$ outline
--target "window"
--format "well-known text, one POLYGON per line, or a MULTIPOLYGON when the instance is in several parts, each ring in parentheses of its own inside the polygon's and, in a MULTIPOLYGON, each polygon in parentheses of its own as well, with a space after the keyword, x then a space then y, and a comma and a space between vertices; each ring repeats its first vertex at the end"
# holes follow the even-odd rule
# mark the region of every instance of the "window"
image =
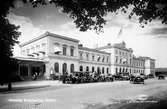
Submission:
POLYGON ((54 66, 55 73, 59 73, 59 63, 55 63, 54 66))
POLYGON ((70 49, 70 56, 74 56, 74 48, 73 45, 70 49))
POLYGON ((102 69, 102 74, 104 74, 104 66, 102 69))
POLYGON ((25 55, 25 50, 22 50, 22 55, 25 55))
POLYGON ((109 74, 109 68, 107 68, 107 74, 109 74))
POLYGON ((119 51, 120 56, 121 55, 121 51, 119 51))
POLYGON ((71 64, 70 67, 70 72, 73 73, 74 71, 74 64, 71 64))
POLYGON ((107 57, 107 62, 109 62, 109 57, 107 57))
POLYGON ((118 50, 115 50, 115 54, 118 54, 118 50))
POLYGON ((30 53, 30 49, 25 50, 27 51, 27 55, 28 54, 30 53))
POLYGON ((101 74, 100 68, 98 66, 97 69, 97 74, 101 74))
POLYGON ((101 58, 99 55, 97 61, 99 62, 101 58))
POLYGON ((32 54, 33 53, 35 52, 35 48, 33 46, 31 49, 32 54))
POLYGON ((89 53, 86 53, 86 59, 89 60, 89 53))
POLYGON ((64 75, 67 71, 67 64, 65 63, 63 63, 63 66, 62 71, 64 75))
POLYGON ((84 53, 80 52, 80 59, 83 59, 83 54, 84 53))
POLYGON ((67 55, 66 54, 67 47, 65 46, 63 46, 63 55, 67 55))
POLYGON ((92 60, 93 62, 95 57, 93 53, 92 58, 92 60))
POLYGON ((104 62, 105 58, 104 56, 102 59, 102 62, 104 62))
POLYGON ((94 72, 94 69, 96 68, 92 67, 92 72, 94 72))
POLYGON ((59 43, 54 43, 54 48, 53 48, 54 50, 54 54, 59 54, 61 51, 59 43))
POLYGON ((83 66, 80 66, 79 70, 80 68, 80 71, 83 71, 83 66))
POLYGON ((118 63, 118 56, 116 56, 115 59, 115 63, 118 63))
POLYGON ((36 45, 36 51, 38 52, 40 49, 40 45, 36 45))
POLYGON ((116 75, 118 72, 118 68, 116 68, 116 75))
POLYGON ((87 73, 89 71, 89 67, 87 65, 86 69, 87 73))
POLYGON ((122 58, 120 58, 120 65, 122 62, 122 58))
POLYGON ((119 70, 119 73, 121 73, 121 67, 119 70))

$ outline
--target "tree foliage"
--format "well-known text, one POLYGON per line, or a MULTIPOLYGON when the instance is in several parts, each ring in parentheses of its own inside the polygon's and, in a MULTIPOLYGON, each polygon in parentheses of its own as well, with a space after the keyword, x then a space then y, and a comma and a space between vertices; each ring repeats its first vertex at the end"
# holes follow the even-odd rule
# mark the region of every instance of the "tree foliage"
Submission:
POLYGON ((74 23, 77 25, 75 26, 81 30, 79 31, 85 31, 93 29, 97 31, 97 32, 101 32, 103 29, 103 27, 106 23, 106 21, 104 17, 110 12, 117 12, 117 10, 120 10, 126 13, 129 6, 132 8, 132 9, 129 15, 129 18, 131 18, 135 15, 138 16, 138 20, 140 24, 144 26, 144 25, 153 20, 161 20, 163 24, 167 24, 167 4, 166 0, 30 0, 30 1, 34 7, 38 7, 39 4, 45 5, 49 4, 47 3, 55 4, 55 6, 61 8, 62 10, 62 12, 69 14, 70 17, 74 19, 74 23))
POLYGON ((19 37, 20 33, 18 30, 19 27, 12 24, 11 25, 9 21, 6 17, 9 12, 9 9, 15 5, 13 5, 14 1, 12 0, 8 0, 10 1, 5 0, 1 0, 0 3, 0 66, 1 70, 0 83, 7 83, 12 81, 11 76, 14 70, 16 70, 16 60, 12 58, 12 53, 13 47, 15 43, 18 43, 17 38, 19 37))

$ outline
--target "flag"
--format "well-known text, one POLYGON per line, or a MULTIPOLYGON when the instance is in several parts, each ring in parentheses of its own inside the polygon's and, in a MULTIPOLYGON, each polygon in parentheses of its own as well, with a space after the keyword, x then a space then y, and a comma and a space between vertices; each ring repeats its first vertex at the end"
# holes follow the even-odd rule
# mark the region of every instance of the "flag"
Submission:
POLYGON ((120 29, 120 30, 117 36, 117 38, 118 38, 122 35, 123 29, 122 25, 120 29))

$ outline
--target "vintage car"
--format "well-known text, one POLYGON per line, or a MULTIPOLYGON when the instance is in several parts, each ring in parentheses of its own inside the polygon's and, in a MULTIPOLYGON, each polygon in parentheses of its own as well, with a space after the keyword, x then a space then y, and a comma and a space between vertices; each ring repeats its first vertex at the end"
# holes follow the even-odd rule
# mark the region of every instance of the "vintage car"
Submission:
POLYGON ((105 77, 105 81, 110 82, 114 81, 114 79, 112 75, 110 74, 109 74, 105 77))
POLYGON ((143 78, 139 76, 131 76, 130 79, 130 83, 136 84, 140 84, 140 83, 144 84, 144 78, 143 78))
POLYGON ((165 78, 165 76, 163 75, 159 75, 158 78, 158 80, 164 80, 165 78))

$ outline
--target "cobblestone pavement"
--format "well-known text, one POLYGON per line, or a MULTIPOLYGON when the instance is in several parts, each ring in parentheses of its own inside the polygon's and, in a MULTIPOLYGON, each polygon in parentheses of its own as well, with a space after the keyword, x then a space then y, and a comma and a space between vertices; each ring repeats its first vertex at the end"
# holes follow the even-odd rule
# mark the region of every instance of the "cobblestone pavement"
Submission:
POLYGON ((163 97, 164 92, 167 92, 167 80, 162 80, 153 79, 149 80, 146 80, 145 84, 130 84, 129 81, 118 81, 114 82, 98 83, 81 84, 71 85, 64 85, 62 84, 58 86, 65 86, 67 88, 63 88, 57 89, 58 85, 54 85, 49 88, 43 88, 39 91, 40 90, 34 91, 30 91, 23 93, 18 93, 0 94, 0 109, 84 109, 85 106, 89 104, 95 104, 99 103, 104 104, 109 104, 113 102, 113 100, 133 99, 137 99, 138 96, 143 95, 151 96, 153 95, 159 97, 163 97))

